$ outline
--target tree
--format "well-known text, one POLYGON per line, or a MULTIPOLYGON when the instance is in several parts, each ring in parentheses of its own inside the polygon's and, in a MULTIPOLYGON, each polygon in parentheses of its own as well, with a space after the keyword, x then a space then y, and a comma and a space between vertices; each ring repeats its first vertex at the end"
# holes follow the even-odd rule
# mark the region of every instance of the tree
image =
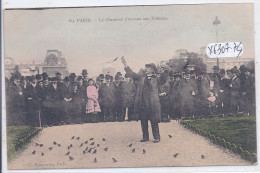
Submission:
POLYGON ((189 64, 190 65, 194 65, 195 71, 195 73, 206 72, 207 68, 207 66, 203 61, 201 58, 198 58, 198 54, 193 52, 189 52, 191 53, 187 53, 187 59, 174 58, 170 60, 169 59, 168 65, 170 66, 172 71, 177 72, 185 72, 189 64))

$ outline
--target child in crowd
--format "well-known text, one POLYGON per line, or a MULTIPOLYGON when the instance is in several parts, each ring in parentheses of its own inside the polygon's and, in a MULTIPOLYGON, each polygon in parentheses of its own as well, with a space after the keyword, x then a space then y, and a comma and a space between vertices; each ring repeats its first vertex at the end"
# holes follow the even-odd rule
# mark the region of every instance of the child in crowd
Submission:
POLYGON ((94 80, 89 78, 88 83, 89 84, 86 90, 87 95, 87 99, 86 112, 89 116, 90 114, 90 121, 92 122, 96 122, 98 118, 98 112, 101 112, 100 106, 98 100, 98 93, 97 89, 94 85, 94 80))

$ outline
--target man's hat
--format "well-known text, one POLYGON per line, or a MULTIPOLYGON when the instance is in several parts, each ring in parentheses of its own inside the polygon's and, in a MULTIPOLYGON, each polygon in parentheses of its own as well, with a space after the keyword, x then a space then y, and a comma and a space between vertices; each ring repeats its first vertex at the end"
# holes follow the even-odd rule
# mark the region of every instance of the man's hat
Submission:
POLYGON ((157 69, 155 64, 153 63, 149 63, 151 64, 147 64, 144 66, 152 68, 155 74, 157 74, 157 69))
POLYGON ((219 74, 223 74, 221 75, 225 74, 225 70, 224 69, 220 69, 219 74))
POLYGON ((25 80, 25 77, 23 76, 21 76, 20 79, 21 82, 25 80))
POLYGON ((78 81, 83 80, 83 77, 82 76, 78 76, 77 79, 78 81))
POLYGON ((67 75, 64 79, 64 82, 69 82, 69 77, 67 75))
POLYGON ((57 76, 61 76, 61 73, 57 72, 56 75, 57 76))
POLYGON ((96 77, 96 81, 100 81, 99 82, 101 81, 100 77, 96 77))
POLYGON ((42 73, 43 80, 44 79, 48 78, 48 74, 46 72, 42 73))
POLYGON ((122 76, 122 73, 121 72, 117 72, 116 76, 122 76))
POLYGON ((181 73, 177 72, 175 72, 174 75, 174 77, 181 77, 183 75, 181 73))
POLYGON ((88 74, 87 69, 83 69, 82 72, 82 74, 83 76, 88 74))
POLYGON ((39 80, 43 77, 39 74, 35 74, 37 75, 35 76, 37 80, 39 80))
POLYGON ((101 74, 99 75, 100 79, 104 79, 104 74, 101 74))
POLYGON ((110 76, 110 80, 112 81, 114 79, 113 76, 110 76))
POLYGON ((36 79, 35 76, 30 76, 29 79, 30 83, 31 82, 36 79))
POLYGON ((110 79, 110 75, 108 74, 106 74, 105 77, 106 80, 110 79))
POLYGON ((71 73, 69 76, 69 78, 73 80, 74 79, 76 78, 76 74, 75 73, 71 73))
POLYGON ((215 66, 211 69, 215 70, 219 70, 219 67, 217 66, 215 66))

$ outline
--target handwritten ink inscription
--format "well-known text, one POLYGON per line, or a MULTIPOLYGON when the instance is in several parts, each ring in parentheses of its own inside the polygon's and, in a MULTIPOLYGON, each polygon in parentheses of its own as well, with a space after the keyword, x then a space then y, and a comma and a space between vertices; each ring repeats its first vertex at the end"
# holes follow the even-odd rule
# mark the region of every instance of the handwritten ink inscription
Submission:
POLYGON ((212 43, 207 46, 206 51, 207 56, 211 58, 223 58, 234 57, 238 57, 242 55, 243 53, 243 46, 242 42, 228 42, 226 43, 212 43))

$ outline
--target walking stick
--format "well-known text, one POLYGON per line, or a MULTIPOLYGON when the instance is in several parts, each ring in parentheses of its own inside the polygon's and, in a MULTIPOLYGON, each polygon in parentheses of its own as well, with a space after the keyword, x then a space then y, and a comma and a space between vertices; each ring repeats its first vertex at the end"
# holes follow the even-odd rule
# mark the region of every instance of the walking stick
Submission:
POLYGON ((40 116, 41 112, 40 114, 40 108, 38 112, 39 121, 39 125, 42 130, 41 118, 41 114, 40 116))
POLYGON ((128 107, 126 107, 125 118, 127 121, 128 119, 128 107))

